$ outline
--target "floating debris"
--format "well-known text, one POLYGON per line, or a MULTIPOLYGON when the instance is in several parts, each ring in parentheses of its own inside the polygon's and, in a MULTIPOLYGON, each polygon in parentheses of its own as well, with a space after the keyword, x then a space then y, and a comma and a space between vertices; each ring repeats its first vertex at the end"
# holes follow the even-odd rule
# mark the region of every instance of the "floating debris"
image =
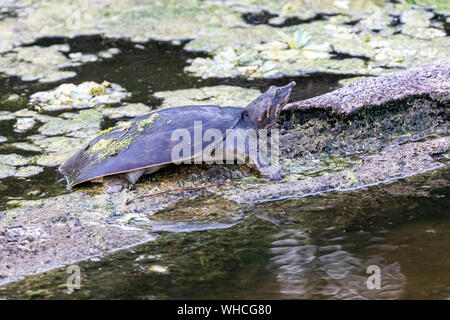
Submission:
POLYGON ((15 167, 11 166, 8 165, 1 162, 0 163, 0 179, 6 178, 12 176, 14 176, 16 170, 15 167))
POLYGON ((39 92, 31 95, 29 104, 39 110, 52 111, 93 108, 93 107, 118 103, 131 94, 127 92, 119 85, 105 81, 101 84, 89 80, 78 85, 72 84, 63 84, 52 90, 39 92))
POLYGON ((16 142, 18 143, 14 143, 11 145, 18 149, 27 151, 31 151, 38 152, 42 151, 41 148, 40 148, 33 144, 24 142, 16 142))
POLYGON ((32 46, 28 47, 18 47, 11 51, 0 56, 0 71, 12 76, 19 76, 24 81, 31 81, 38 80, 41 82, 48 82, 57 81, 73 77, 77 74, 72 71, 60 71, 59 67, 67 67, 71 65, 71 60, 66 57, 63 53, 69 51, 69 45, 55 45, 47 47, 32 46))
POLYGON ((0 111, 0 121, 9 120, 11 120, 15 119, 15 115, 12 113, 8 111, 0 111))
POLYGON ((213 87, 204 87, 196 89, 184 89, 180 90, 155 92, 155 97, 160 98, 164 100, 160 108, 164 108, 176 106, 189 105, 209 105, 232 106, 244 106, 246 105, 255 99, 261 94, 258 90, 252 89, 246 89, 234 86, 215 86, 213 87))
POLYGON ((12 153, 13 154, 0 154, 0 163, 2 163, 11 166, 23 166, 28 164, 29 160, 20 155, 12 153))
POLYGON ((100 131, 100 128, 103 117, 102 114, 97 111, 93 110, 83 110, 78 114, 71 119, 61 119, 59 118, 55 120, 47 122, 38 129, 40 133, 48 136, 52 136, 59 135, 71 132, 82 131, 93 129, 96 131, 100 131))
POLYGON ((153 110, 144 104, 140 103, 134 103, 132 104, 127 104, 123 106, 119 107, 108 107, 101 110, 102 114, 107 117, 113 119, 123 118, 127 117, 132 118, 144 115, 151 112, 153 110))
POLYGON ((28 177, 39 174, 40 173, 43 171, 43 168, 39 166, 30 165, 32 166, 27 166, 18 168, 15 173, 14 176, 17 177, 28 177))
POLYGON ((14 126, 14 131, 20 133, 26 132, 27 131, 33 128, 35 124, 35 120, 32 118, 18 118, 15 125, 14 126))

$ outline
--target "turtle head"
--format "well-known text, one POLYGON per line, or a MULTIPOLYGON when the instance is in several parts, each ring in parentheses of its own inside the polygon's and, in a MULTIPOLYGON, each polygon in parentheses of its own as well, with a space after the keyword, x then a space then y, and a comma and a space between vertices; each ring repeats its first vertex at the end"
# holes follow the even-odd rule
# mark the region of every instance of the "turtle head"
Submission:
POLYGON ((245 108, 251 122, 259 129, 269 128, 275 125, 282 109, 288 101, 292 88, 297 84, 293 81, 287 85, 282 87, 271 86, 268 90, 248 105, 245 108))

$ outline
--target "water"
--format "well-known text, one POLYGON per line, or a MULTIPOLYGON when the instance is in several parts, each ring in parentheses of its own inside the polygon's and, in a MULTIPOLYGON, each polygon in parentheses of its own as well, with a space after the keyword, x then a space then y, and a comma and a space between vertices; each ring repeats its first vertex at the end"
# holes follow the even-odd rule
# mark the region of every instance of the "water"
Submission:
POLYGON ((241 222, 224 229, 217 229, 212 224, 209 230, 174 232, 158 232, 159 236, 154 242, 105 256, 101 261, 88 261, 79 264, 82 276, 81 289, 68 293, 65 283, 68 276, 65 268, 30 277, 20 282, 0 287, 0 297, 17 298, 102 299, 349 299, 450 299, 450 223, 448 178, 450 171, 444 168, 434 173, 382 186, 377 186, 364 190, 341 193, 330 193, 312 197, 271 202, 244 209, 241 222), (368 265, 377 265, 381 271, 381 290, 369 290, 366 286, 368 265))

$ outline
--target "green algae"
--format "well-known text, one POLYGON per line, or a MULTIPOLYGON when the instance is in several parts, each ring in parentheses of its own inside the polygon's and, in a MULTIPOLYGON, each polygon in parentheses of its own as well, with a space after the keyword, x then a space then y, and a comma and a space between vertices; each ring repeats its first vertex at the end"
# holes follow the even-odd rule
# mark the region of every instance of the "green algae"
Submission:
POLYGON ((38 152, 42 151, 42 149, 33 144, 24 142, 17 142, 19 143, 14 143, 11 145, 18 149, 28 151, 38 152))
POLYGON ((260 95, 260 91, 253 89, 248 89, 232 86, 215 86, 213 87, 205 87, 193 89, 186 89, 170 91, 162 91, 154 93, 155 97, 163 99, 163 101, 160 108, 164 108, 176 106, 191 105, 208 105, 231 106, 244 106, 250 103, 260 95))
POLYGON ((450 5, 448 1, 446 0, 405 0, 405 2, 414 5, 427 8, 431 8, 437 12, 444 14, 450 14, 450 5))
POLYGON ((14 126, 14 131, 17 132, 22 133, 31 130, 35 125, 36 121, 32 118, 18 118, 14 126))
POLYGON ((0 179, 6 178, 12 176, 14 176, 16 170, 15 167, 8 165, 4 163, 0 162, 0 179))
MULTIPOLYGON (((267 77, 315 72, 383 74, 387 68, 399 67, 403 68, 425 64, 434 59, 449 56, 448 38, 445 34, 442 22, 433 20, 432 15, 419 6, 430 6, 439 12, 447 8, 442 1, 409 1, 414 6, 401 2, 388 2, 379 0, 363 1, 352 0, 344 1, 282 1, 275 3, 271 1, 256 2, 176 0, 147 2, 130 0, 126 1, 115 0, 93 5, 88 0, 78 0, 71 3, 37 3, 25 10, 23 16, 0 21, 3 39, 0 49, 3 54, 5 72, 22 75, 25 79, 47 81, 73 76, 69 71, 59 71, 60 67, 91 61, 92 55, 84 58, 74 53, 68 58, 63 55, 68 46, 13 48, 18 43, 28 43, 42 36, 73 36, 81 34, 100 34, 106 37, 118 37, 125 35, 135 42, 143 42, 150 39, 171 40, 189 39, 185 49, 209 52, 214 58, 196 59, 185 70, 203 77, 245 76, 250 77, 267 77), (280 22, 287 18, 312 19, 320 14, 331 15, 326 17, 326 21, 315 21, 294 26, 276 28, 268 25, 248 25, 240 16, 245 12, 256 12, 266 10, 277 15, 280 22), (272 52, 253 52, 252 49, 270 41, 288 42, 289 47, 299 51, 280 50, 272 52), (365 56, 370 60, 367 64, 357 59, 332 59, 333 50, 353 56, 365 56), (392 25, 392 16, 398 16, 403 25, 392 25), (366 39, 376 40, 376 46, 365 44, 366 39), (23 50, 35 50, 32 55, 23 50), (29 56, 41 56, 33 61, 29 56), (312 46, 305 51, 305 46, 312 46)), ((97 55, 107 57, 111 54, 98 53, 97 55)))
POLYGON ((86 151, 89 153, 95 153, 98 158, 98 162, 108 157, 116 156, 119 152, 119 151, 127 149, 134 140, 135 136, 123 138, 102 139, 97 142, 86 151))
POLYGON ((111 127, 109 128, 104 130, 99 133, 99 135, 103 135, 108 133, 116 129, 116 127, 111 127))
POLYGON ((89 92, 93 97, 98 96, 102 96, 106 94, 107 92, 107 88, 109 88, 111 84, 109 82, 105 81, 101 84, 90 88, 89 92))
POLYGON ((0 71, 12 76, 19 76, 25 81, 39 80, 41 82, 46 82, 57 81, 75 76, 75 72, 69 71, 60 71, 59 67, 70 66, 70 59, 67 59, 63 54, 63 52, 67 52, 70 48, 66 45, 55 45, 46 48, 36 46, 24 47, 15 48, 15 49, 7 53, 0 55, 0 71))
POLYGON ((158 113, 155 113, 150 116, 144 119, 136 121, 134 121, 134 123, 137 127, 138 129, 136 130, 140 131, 147 130, 151 128, 155 122, 159 115, 158 113))
POLYGON ((82 110, 79 114, 75 115, 72 119, 58 119, 51 121, 47 122, 38 129, 39 133, 50 136, 59 135, 71 132, 83 131, 85 130, 92 129, 96 131, 100 131, 100 127, 103 117, 100 112, 93 110, 82 110))
POLYGON ((48 137, 44 136, 39 139, 33 140, 33 144, 34 144, 40 148, 45 150, 47 152, 63 152, 69 150, 74 150, 82 148, 86 142, 82 139, 78 138, 66 137, 62 136, 48 137))
POLYGON ((39 139, 32 140, 33 144, 44 151, 44 153, 36 157, 35 163, 41 166, 50 167, 57 166, 61 164, 70 157, 73 153, 82 148, 86 145, 87 141, 85 139, 61 136, 46 137, 44 136, 39 139))
POLYGON ((131 103, 118 107, 108 107, 101 109, 101 113, 105 116, 112 119, 127 118, 132 118, 144 115, 150 113, 152 109, 144 104, 140 103, 131 103))
POLYGON ((51 152, 37 157, 35 163, 38 165, 46 167, 55 167, 60 165, 66 161, 76 150, 68 150, 64 152, 51 152))
POLYGON ((59 86, 51 90, 34 93, 30 98, 29 106, 37 110, 54 111, 77 109, 83 109, 100 107, 107 105, 118 103, 130 95, 126 90, 119 85, 105 81, 101 84, 91 81, 87 81, 78 85, 67 83, 59 86))
POLYGON ((13 154, 0 154, 0 163, 2 163, 11 166, 23 166, 28 164, 30 160, 20 155, 12 153, 13 154))
POLYGON ((18 168, 15 173, 14 176, 17 177, 28 177, 33 176, 42 172, 43 170, 43 168, 39 166, 35 166, 31 165, 32 166, 27 166, 18 168))

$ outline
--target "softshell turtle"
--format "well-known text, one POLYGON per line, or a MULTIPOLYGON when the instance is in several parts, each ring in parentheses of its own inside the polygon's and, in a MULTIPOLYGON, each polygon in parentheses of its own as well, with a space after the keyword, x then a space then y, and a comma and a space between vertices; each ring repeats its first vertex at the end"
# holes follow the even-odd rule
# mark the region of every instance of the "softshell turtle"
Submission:
POLYGON ((272 128, 276 123, 282 108, 287 104, 294 81, 283 87, 272 86, 255 100, 245 107, 195 106, 197 105, 176 107, 155 111, 118 126, 106 130, 89 142, 87 146, 68 159, 59 169, 66 179, 69 188, 86 181, 103 182, 106 192, 113 193, 134 185, 143 174, 151 174, 169 164, 192 161, 196 163, 206 162, 213 163, 212 159, 237 160, 247 164, 251 167, 257 169, 266 180, 278 180, 282 178, 276 168, 267 161, 268 157, 261 156, 260 149, 252 153, 255 141, 260 138, 262 129, 272 128), (244 136, 245 143, 224 143, 228 140, 238 140, 244 136))

